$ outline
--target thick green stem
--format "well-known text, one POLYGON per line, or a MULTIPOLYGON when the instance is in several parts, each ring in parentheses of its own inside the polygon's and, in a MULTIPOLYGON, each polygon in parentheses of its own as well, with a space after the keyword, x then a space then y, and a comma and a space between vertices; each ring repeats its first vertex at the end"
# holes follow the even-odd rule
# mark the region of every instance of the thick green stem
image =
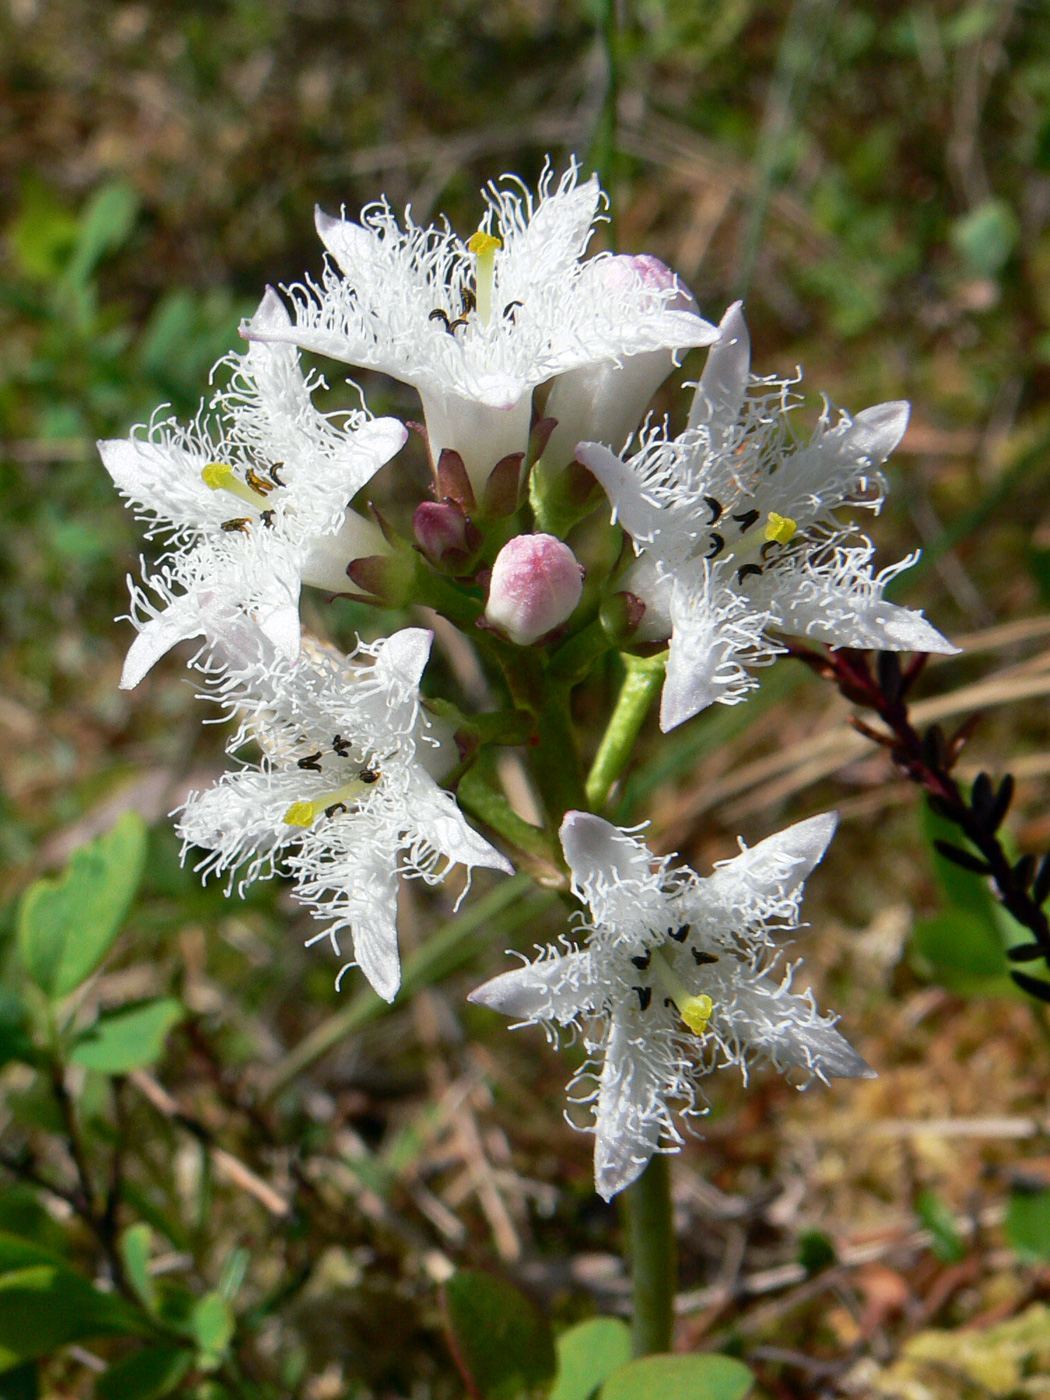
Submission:
POLYGON ((629 1225, 633 1294, 632 1344, 635 1357, 671 1350, 674 1318, 674 1296, 677 1270, 668 1160, 667 1155, 656 1153, 643 1173, 626 1191, 626 1206, 629 1225))
POLYGON ((640 730, 651 705, 663 682, 667 655, 647 658, 623 654, 626 673, 616 704, 586 782, 586 795, 591 810, 600 812, 608 799, 610 791, 628 763, 640 730))
POLYGON ((571 719, 569 687, 548 681, 547 701, 537 720, 538 743, 531 756, 531 767, 548 821, 555 832, 559 829, 565 813, 571 809, 579 810, 586 808, 586 796, 581 765, 571 719))

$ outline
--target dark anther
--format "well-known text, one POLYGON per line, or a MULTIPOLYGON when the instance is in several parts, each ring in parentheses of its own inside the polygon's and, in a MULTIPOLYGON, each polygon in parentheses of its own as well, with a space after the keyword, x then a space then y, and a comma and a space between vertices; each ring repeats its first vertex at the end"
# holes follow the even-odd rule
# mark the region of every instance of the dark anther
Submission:
POLYGON ((690 925, 686 924, 681 926, 674 930, 669 930, 669 937, 678 942, 684 942, 688 936, 690 931, 690 925))
POLYGON ((758 509, 752 509, 742 513, 733 515, 732 519, 738 522, 740 527, 740 533, 743 534, 753 526, 760 517, 761 513, 758 509))
POLYGON ((1013 868, 1014 875, 1021 887, 1027 890, 1031 884, 1036 871, 1036 857, 1031 854, 1024 854, 1016 863, 1013 868))
POLYGON ((457 328, 468 325, 468 319, 464 316, 460 316, 446 325, 447 330, 454 335, 457 328))
POLYGON ((891 651, 880 651, 877 655, 876 663, 879 688, 882 695, 890 701, 897 701, 902 694, 903 684, 899 654, 891 651))
POLYGON ((1050 982, 1029 976, 1023 972, 1011 971, 1011 978, 1025 991, 1036 998, 1045 1002, 1050 1002, 1050 982))
POLYGON ((228 533, 237 532, 249 533, 250 530, 251 518, 247 517, 241 517, 232 519, 222 522, 221 527, 223 531, 228 533))
POLYGON ((717 955, 704 951, 693 948, 690 950, 694 960, 697 965, 706 965, 716 963, 718 959, 717 955))
POLYGON ((346 804, 338 802, 328 806, 325 810, 325 816, 331 818, 338 814, 344 814, 349 810, 346 804))
POLYGON ((673 1009, 675 1005, 673 998, 669 996, 664 998, 663 1005, 667 1008, 673 1009))
POLYGON ((1032 898, 1037 905, 1041 906, 1050 894, 1050 854, 1043 857, 1031 891, 1032 898))
POLYGON ((749 563, 741 566, 737 571, 737 581, 738 585, 742 584, 745 578, 751 575, 761 575, 763 570, 760 565, 749 563))
POLYGON ((770 555, 779 551, 783 547, 778 540, 767 540, 760 548, 759 555, 763 562, 768 561, 770 555))
POLYGON ((522 307, 524 303, 519 300, 513 300, 504 307, 502 315, 504 319, 509 319, 513 325, 516 320, 516 309, 522 307))
POLYGON ((274 528, 276 512, 272 509, 268 509, 261 512, 261 519, 265 528, 274 528))
POLYGON ((323 771, 321 763, 318 761, 322 755, 322 751, 318 751, 311 755, 301 758, 297 762, 297 766, 301 769, 309 770, 319 772, 323 771))
POLYGON ((640 1009, 643 1013, 648 1009, 651 1003, 652 995, 652 988, 647 986, 635 986, 631 988, 639 995, 640 1009))
POLYGON ((275 488, 275 484, 260 477, 250 466, 246 471, 245 475, 248 486, 259 494, 266 496, 275 488))
POLYGON ((704 557, 707 559, 713 559, 717 557, 725 547, 725 541, 723 536, 713 531, 710 537, 711 543, 707 553, 704 557))
POLYGON ((708 524, 713 525, 717 523, 723 513, 724 509, 722 505, 717 499, 710 496, 704 496, 703 500, 710 510, 711 514, 708 524))
POLYGON ((475 310, 477 305, 475 293, 469 288, 463 286, 461 293, 462 315, 468 315, 475 310))
POLYGON ((436 308, 429 313, 428 320, 432 321, 441 320, 444 324, 445 331, 451 331, 451 320, 447 312, 440 308, 436 308))
POLYGON ((336 734, 332 740, 332 749, 340 757, 345 758, 349 756, 350 750, 350 746, 348 742, 342 738, 341 734, 336 734))
POLYGON ((271 464, 268 469, 268 475, 275 486, 283 487, 285 484, 279 475, 279 468, 283 467, 284 463, 282 461, 271 464))
POLYGON ((982 875, 990 874, 990 868, 985 860, 946 840, 936 839, 934 843, 935 849, 946 859, 971 872, 982 875))
POLYGON ((991 830, 997 830, 1005 817, 1013 798, 1015 785, 1013 776, 1009 773, 1004 776, 988 815, 988 822, 991 830))
POLYGON ((971 791, 971 806, 982 826, 987 826, 992 809, 995 803, 995 792, 991 780, 986 772, 980 771, 974 780, 971 791))
POLYGON ((634 966, 640 970, 645 970, 649 967, 651 960, 651 955, 648 951, 640 955, 632 956, 630 960, 634 966))
POLYGON ((359 780, 367 785, 373 784, 381 778, 381 773, 378 769, 364 768, 359 776, 359 780))
POLYGON ((1007 958, 1013 962, 1023 962, 1032 961, 1044 956, 1046 951, 1040 944, 1032 942, 1015 945, 1007 950, 1007 958))

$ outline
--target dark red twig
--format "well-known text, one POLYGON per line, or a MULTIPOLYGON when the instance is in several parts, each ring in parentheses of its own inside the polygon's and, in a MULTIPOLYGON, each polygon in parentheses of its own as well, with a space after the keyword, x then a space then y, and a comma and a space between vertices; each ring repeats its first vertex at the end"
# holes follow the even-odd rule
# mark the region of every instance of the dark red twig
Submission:
MULTIPOLYGON (((823 678, 832 681, 849 701, 876 712, 890 733, 884 735, 856 717, 852 722, 859 732, 888 749, 896 767, 925 792, 933 810, 957 826, 974 850, 939 839, 935 844, 941 855, 963 868, 991 878, 1002 904, 1019 924, 1031 931, 1034 940, 1011 947, 1007 955, 1013 962, 1050 961, 1050 922, 1043 906, 1050 895, 1050 854, 1038 861, 1029 854, 1012 863, 997 835, 1014 794, 1014 780, 1008 773, 997 787, 985 772, 977 775, 967 796, 951 774, 980 717, 972 716, 948 737, 936 723, 921 734, 910 721, 907 696, 926 664, 927 656, 918 653, 904 666, 898 653, 824 649, 819 651, 788 641, 788 652, 823 678)), ((1050 1001, 1050 983, 1013 970, 1011 976, 1024 990, 1043 1001, 1050 1001)))

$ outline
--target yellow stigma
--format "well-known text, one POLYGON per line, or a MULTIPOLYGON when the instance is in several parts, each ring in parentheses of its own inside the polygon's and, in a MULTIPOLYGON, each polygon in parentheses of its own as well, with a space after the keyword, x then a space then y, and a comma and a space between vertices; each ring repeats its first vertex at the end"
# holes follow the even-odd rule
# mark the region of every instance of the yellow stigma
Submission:
POLYGON ((691 1031, 698 1035, 704 1034, 713 1013, 714 1005, 712 999, 706 995, 695 995, 676 1003, 683 1021, 691 1031))
POLYGON ((772 510, 768 515, 768 519, 765 529, 765 541, 786 544, 790 542, 797 532, 798 527, 796 521, 788 517, 782 516, 772 510))
POLYGON ((316 818, 319 809, 316 803, 304 801, 299 801, 292 804, 286 812, 283 820, 285 824, 297 827, 310 827, 316 818))
POLYGON ((491 257, 497 249, 502 248, 502 243, 499 238, 483 230, 478 230, 469 240, 467 244, 468 250, 480 259, 484 257, 491 257))
POLYGON ((267 504, 265 495, 256 492, 237 476, 232 467, 226 464, 214 462, 205 466, 200 474, 204 484, 213 490, 225 490, 254 507, 263 507, 267 504))
POLYGON ((469 240, 467 246, 469 251, 474 254, 477 260, 475 280, 475 290, 477 314, 482 324, 488 324, 491 317, 494 273, 495 252, 503 246, 500 239, 483 230, 478 230, 469 240))

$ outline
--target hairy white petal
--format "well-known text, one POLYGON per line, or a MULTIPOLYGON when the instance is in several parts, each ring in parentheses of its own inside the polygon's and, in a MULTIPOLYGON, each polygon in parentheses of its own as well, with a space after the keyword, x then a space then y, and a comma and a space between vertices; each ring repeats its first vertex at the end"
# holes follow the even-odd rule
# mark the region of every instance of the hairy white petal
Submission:
POLYGON ((791 968, 778 982, 771 974, 778 960, 773 933, 795 928, 803 880, 824 853, 836 822, 831 814, 805 820, 723 864, 708 878, 653 855, 634 832, 619 829, 590 813, 568 812, 561 832, 575 894, 588 903, 593 923, 580 925, 587 937, 583 948, 546 949, 532 962, 494 978, 474 991, 470 999, 524 1023, 570 1027, 580 1035, 590 1058, 570 1085, 571 1102, 591 1109, 596 1189, 607 1200, 635 1180, 656 1151, 674 1151, 682 1140, 679 1122, 703 1111, 701 1079, 719 1064, 735 1064, 745 1073, 756 1060, 821 1078, 868 1076, 873 1072, 834 1028, 834 1018, 820 1015, 810 994, 791 991, 791 968))

